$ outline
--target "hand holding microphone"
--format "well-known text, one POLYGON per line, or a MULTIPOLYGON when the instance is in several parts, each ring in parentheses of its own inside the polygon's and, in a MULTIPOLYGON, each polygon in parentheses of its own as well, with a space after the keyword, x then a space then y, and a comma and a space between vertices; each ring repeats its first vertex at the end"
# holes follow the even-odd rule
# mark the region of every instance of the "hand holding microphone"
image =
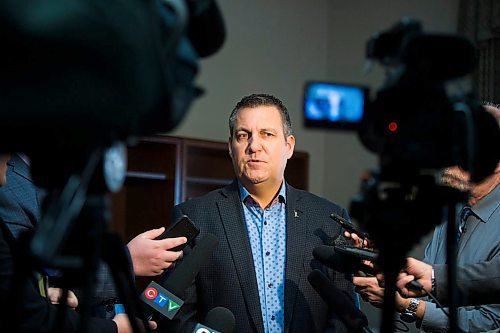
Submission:
POLYGON ((400 291, 400 294, 404 297, 421 297, 426 295, 428 291, 432 291, 432 266, 420 261, 410 257, 408 257, 404 268, 404 272, 400 273, 398 277, 397 283, 397 287, 400 291), (415 288, 414 283, 419 283, 422 288, 415 288))
POLYGON ((341 251, 339 246, 321 245, 313 249, 313 256, 324 265, 336 271, 343 273, 354 273, 360 275, 364 275, 375 276, 375 271, 369 266, 363 264, 359 257, 357 258, 347 254, 352 249, 343 248, 341 251))
POLYGON ((152 281, 140 295, 141 300, 147 305, 150 310, 150 315, 146 317, 151 317, 153 313, 160 313, 169 319, 173 319, 184 303, 185 291, 195 278, 202 266, 213 252, 219 243, 215 235, 207 234, 198 243, 188 255, 180 262, 158 283, 152 281), (154 312, 150 308, 155 310, 154 312))

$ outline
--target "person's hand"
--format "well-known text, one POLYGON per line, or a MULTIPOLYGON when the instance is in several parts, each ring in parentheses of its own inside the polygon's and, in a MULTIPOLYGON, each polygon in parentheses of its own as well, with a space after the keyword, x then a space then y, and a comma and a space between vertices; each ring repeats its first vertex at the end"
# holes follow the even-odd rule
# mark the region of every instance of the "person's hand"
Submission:
POLYGON ((346 238, 350 238, 354 246, 361 248, 365 248, 368 249, 373 250, 373 245, 371 241, 367 238, 362 238, 357 234, 355 233, 351 233, 347 231, 344 231, 344 235, 346 238))
MULTIPOLYGON (((113 318, 112 320, 116 323, 117 327, 117 333, 134 333, 132 328, 127 314, 123 313, 119 314, 116 314, 113 318)), ((153 321, 148 321, 149 327, 151 330, 155 330, 157 327, 157 323, 153 321)), ((145 332, 144 325, 143 327, 143 322, 137 318, 137 322, 141 332, 145 332)))
POLYGON ((153 276, 161 274, 173 264, 177 260, 182 257, 182 251, 167 251, 170 249, 187 242, 187 237, 168 238, 160 240, 155 240, 155 238, 162 234, 165 228, 164 227, 150 230, 138 235, 127 244, 132 259, 135 276, 153 276))
POLYGON ((396 291, 395 298, 395 310, 400 313, 404 312, 408 307, 410 304, 410 299, 406 298, 404 298, 397 292, 396 291))
POLYGON ((427 292, 432 290, 432 266, 427 264, 423 262, 410 257, 408 257, 404 268, 404 272, 400 273, 397 279, 396 285, 399 290, 399 293, 404 297, 418 297, 426 295, 425 291, 420 291, 408 288, 407 284, 412 281, 415 280, 421 284, 427 292))
MULTIPOLYGON (((353 282, 355 286, 355 291, 359 293, 363 300, 368 302, 375 307, 380 308, 384 305, 384 294, 385 290, 379 283, 378 279, 375 277, 353 277, 353 282)), ((395 303, 396 311, 402 312, 408 307, 410 300, 404 298, 399 295, 399 293, 395 293, 395 303)))
MULTIPOLYGON (((57 304, 61 303, 62 292, 63 292, 61 288, 59 288, 49 287, 47 291, 47 296, 51 303, 53 304, 57 304)), ((74 291, 69 290, 66 302, 66 305, 72 309, 76 309, 78 305, 78 300, 76 296, 73 292, 74 291)))
POLYGON ((363 300, 368 302, 374 306, 379 308, 382 307, 384 299, 384 288, 381 287, 375 277, 359 277, 353 276, 353 282, 355 286, 355 291, 360 294, 363 300))

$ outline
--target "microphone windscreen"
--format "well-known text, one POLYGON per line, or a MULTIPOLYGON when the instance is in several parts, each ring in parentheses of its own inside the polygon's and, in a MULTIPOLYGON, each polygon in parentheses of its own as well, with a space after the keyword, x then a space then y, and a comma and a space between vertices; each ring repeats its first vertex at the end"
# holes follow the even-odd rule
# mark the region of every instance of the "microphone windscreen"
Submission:
POLYGON ((191 252, 169 272, 164 279, 160 283, 163 287, 179 297, 183 297, 185 291, 195 278, 202 266, 209 258, 219 243, 217 238, 211 234, 206 234, 193 248, 191 252))
POLYGON ((328 267, 338 270, 335 264, 339 262, 341 264, 343 264, 338 261, 343 261, 342 259, 343 257, 336 254, 336 253, 333 246, 326 245, 322 245, 315 247, 313 250, 313 256, 320 262, 328 267))
POLYGON ((333 245, 342 246, 352 246, 352 243, 350 239, 345 237, 346 236, 340 235, 333 241, 333 245))
POLYGON ((326 266, 336 271, 343 273, 353 273, 364 268, 360 261, 342 254, 335 251, 334 246, 322 245, 313 248, 313 256, 320 262, 326 266))
POLYGON ((339 289, 335 285, 332 281, 319 270, 313 270, 308 276, 308 281, 344 324, 349 332, 362 332, 363 330, 368 324, 366 316, 359 310, 355 306, 353 301, 339 289))
POLYGON ((208 312, 205 319, 205 325, 209 327, 222 333, 233 333, 236 321, 234 316, 232 312, 228 309, 224 307, 215 307, 208 312))
POLYGON ((364 273, 373 276, 376 274, 373 268, 364 264, 360 259, 350 255, 345 254, 335 250, 335 246, 324 245, 320 245, 313 249, 313 255, 315 259, 316 259, 324 265, 336 271, 343 273, 356 274, 360 274, 364 273))

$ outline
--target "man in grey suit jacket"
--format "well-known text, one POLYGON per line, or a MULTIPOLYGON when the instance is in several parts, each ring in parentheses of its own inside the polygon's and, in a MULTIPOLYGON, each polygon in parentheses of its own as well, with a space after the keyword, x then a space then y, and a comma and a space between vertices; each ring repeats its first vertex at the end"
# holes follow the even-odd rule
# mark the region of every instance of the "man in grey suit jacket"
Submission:
MULTIPOLYGON (((479 262, 497 260, 500 256, 500 239, 499 235, 500 225, 500 163, 493 174, 477 184, 473 184, 470 189, 470 198, 469 203, 472 213, 466 217, 466 223, 458 242, 457 265, 464 266, 475 264, 479 262)), ((423 332, 447 332, 449 328, 449 319, 435 303, 418 299, 409 300, 401 297, 398 292, 396 299, 396 308, 400 313, 408 309, 412 301, 412 314, 423 332)), ((463 306, 458 308, 457 323, 460 330, 466 332, 481 332, 500 328, 500 306, 497 301, 492 303, 479 306, 463 306)), ((446 245, 447 241, 447 222, 435 227, 432 239, 426 248, 424 262, 433 265, 442 265, 447 263, 446 245)), ((356 285, 363 284, 367 285, 371 283, 370 288, 363 292, 363 297, 370 299, 370 303, 379 304, 383 302, 383 291, 374 278, 361 278, 355 277, 354 281, 356 285)), ((464 181, 468 180, 467 172, 455 167, 455 177, 464 181)))
MULTIPOLYGON (((483 261, 489 261, 500 257, 500 188, 499 184, 500 178, 500 166, 497 173, 484 181, 494 183, 494 189, 472 206, 472 214, 467 219, 466 229, 461 236, 458 244, 457 265, 463 266, 483 261)), ((461 330, 468 332, 479 332, 494 329, 500 327, 500 304, 491 304, 478 307, 459 307, 458 312, 458 323, 461 330)), ((433 237, 426 249, 424 261, 430 264, 446 264, 446 223, 436 227, 433 237)), ((434 303, 425 302, 424 314, 422 318, 422 329, 430 331, 439 328, 447 327, 448 319, 434 303)))
POLYGON ((186 301, 175 320, 161 323, 160 328, 165 332, 190 332, 197 321, 201 322, 208 311, 217 306, 228 308, 236 318, 235 332, 345 332, 346 328, 314 289, 308 284, 307 275, 314 269, 319 269, 326 273, 345 294, 355 302, 353 288, 349 277, 326 268, 312 257, 314 247, 329 243, 339 235, 341 230, 329 217, 332 212, 348 218, 346 210, 322 198, 290 186, 284 179, 284 172, 287 160, 292 156, 295 143, 291 130, 291 123, 286 107, 276 97, 260 94, 245 97, 236 105, 229 119, 230 134, 229 149, 237 179, 228 186, 176 206, 173 213, 173 221, 183 214, 190 217, 200 230, 199 239, 208 233, 215 235, 219 241, 218 248, 202 267, 196 279, 184 295, 186 301))

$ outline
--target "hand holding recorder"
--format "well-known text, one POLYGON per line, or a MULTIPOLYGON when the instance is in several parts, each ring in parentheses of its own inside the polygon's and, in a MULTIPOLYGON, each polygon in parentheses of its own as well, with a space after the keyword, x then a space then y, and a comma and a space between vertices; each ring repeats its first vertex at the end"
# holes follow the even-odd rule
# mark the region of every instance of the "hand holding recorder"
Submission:
POLYGON ((183 216, 166 230, 164 227, 147 231, 137 236, 127 244, 133 263, 134 272, 136 276, 155 276, 161 274, 183 256, 182 250, 192 239, 198 235, 199 231, 187 216, 183 216))

